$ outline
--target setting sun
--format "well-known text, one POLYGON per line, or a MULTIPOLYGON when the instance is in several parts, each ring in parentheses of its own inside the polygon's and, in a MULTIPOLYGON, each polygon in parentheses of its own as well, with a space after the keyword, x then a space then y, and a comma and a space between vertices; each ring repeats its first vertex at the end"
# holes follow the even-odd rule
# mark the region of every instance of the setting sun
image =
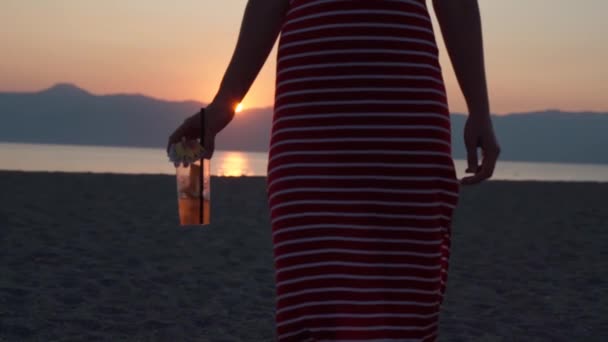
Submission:
POLYGON ((236 107, 235 112, 238 113, 242 112, 243 108, 243 104, 241 103, 239 103, 236 107))

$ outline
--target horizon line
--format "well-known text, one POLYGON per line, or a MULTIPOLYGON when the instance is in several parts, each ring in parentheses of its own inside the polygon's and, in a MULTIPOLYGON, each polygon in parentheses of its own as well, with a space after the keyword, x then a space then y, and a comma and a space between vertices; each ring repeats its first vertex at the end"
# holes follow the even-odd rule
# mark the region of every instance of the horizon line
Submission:
MULTIPOLYGON (((0 90, 0 94, 33 94, 42 93, 60 87, 69 87, 83 92, 92 96, 102 97, 111 96, 139 96, 159 101, 177 103, 182 103, 189 102, 198 103, 206 107, 210 102, 193 99, 184 99, 180 100, 176 99, 170 99, 137 92, 95 93, 72 82, 55 82, 50 86, 35 90, 0 90)), ((604 110, 590 110, 586 109, 573 111, 564 110, 557 108, 545 107, 547 108, 532 110, 515 112, 501 113, 489 113, 493 116, 501 116, 516 115, 538 113, 554 112, 580 114, 584 113, 591 114, 608 114, 608 109, 604 110)), ((254 107, 244 108, 242 112, 257 110, 273 109, 274 105, 270 104, 264 107, 254 107)), ((468 114, 463 112, 454 112, 450 111, 450 115, 463 115, 468 116, 468 114)))

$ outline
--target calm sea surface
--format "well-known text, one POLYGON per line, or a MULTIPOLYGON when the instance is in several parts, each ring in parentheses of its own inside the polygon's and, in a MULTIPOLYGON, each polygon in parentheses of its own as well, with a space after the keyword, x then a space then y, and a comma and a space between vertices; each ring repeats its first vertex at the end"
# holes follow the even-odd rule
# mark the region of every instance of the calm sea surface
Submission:
MULTIPOLYGON (((47 171, 109 173, 142 174, 174 174, 175 170, 162 148, 140 148, 29 144, 0 143, 0 170, 47 171)), ((582 181, 593 181, 608 182, 608 165, 545 163, 499 161, 493 179, 500 180, 582 181)), ((211 161, 211 174, 215 176, 266 176, 268 158, 266 153, 231 151, 222 151, 216 150, 211 161)), ((456 160, 458 177, 463 177, 466 164, 465 160, 456 160)))

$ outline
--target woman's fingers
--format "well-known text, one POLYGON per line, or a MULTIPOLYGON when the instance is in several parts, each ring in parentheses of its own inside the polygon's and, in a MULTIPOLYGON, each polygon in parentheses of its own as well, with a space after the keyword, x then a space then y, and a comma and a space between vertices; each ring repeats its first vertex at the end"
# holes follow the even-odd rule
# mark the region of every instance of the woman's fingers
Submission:
POLYGON ((465 172, 468 173, 476 173, 478 170, 479 165, 478 164, 478 154, 477 150, 479 146, 477 145, 479 144, 468 144, 467 149, 467 162, 468 166, 465 172))
POLYGON ((184 137, 188 140, 201 139, 201 128, 202 120, 204 120, 204 136, 201 142, 204 149, 203 158, 208 159, 212 158, 214 151, 215 136, 228 125, 234 116, 234 109, 228 106, 219 106, 213 103, 203 110, 185 120, 183 124, 178 127, 170 136, 167 143, 167 154, 170 151, 171 145, 180 141, 184 137))
POLYGON ((476 184, 490 178, 493 174, 500 150, 495 136, 493 130, 492 124, 489 116, 485 117, 472 117, 470 115, 465 124, 464 133, 464 139, 467 152, 467 166, 466 173, 474 173, 471 176, 465 177, 461 180, 461 184, 467 185, 476 184), (481 158, 481 165, 479 165, 478 148, 480 148, 482 153, 481 158))
POLYGON ((168 153, 170 150, 171 145, 176 143, 180 141, 182 135, 182 131, 179 127, 169 138, 168 140, 166 148, 168 153))
POLYGON ((470 116, 465 123, 464 134, 464 139, 467 156, 467 169, 464 171, 467 173, 476 173, 478 169, 478 154, 477 150, 480 146, 481 148, 478 124, 472 121, 470 116))
POLYGON ((167 151, 169 151, 171 145, 176 143, 180 141, 185 137, 186 137, 186 131, 185 127, 186 123, 184 122, 171 134, 168 140, 167 145, 167 151))
POLYGON ((170 136, 168 140, 166 148, 167 152, 171 151, 170 150, 170 146, 180 141, 185 138, 187 140, 200 138, 200 125, 198 122, 198 118, 197 114, 196 114, 184 120, 184 121, 170 136))
POLYGON ((472 176, 462 178, 461 184, 466 185, 472 185, 480 183, 488 179, 492 176, 492 172, 489 170, 493 167, 490 165, 490 161, 484 160, 480 168, 479 167, 479 172, 472 176))
POLYGON ((497 145, 483 148, 483 154, 482 163, 477 173, 473 176, 465 177, 461 180, 461 184, 466 185, 474 185, 491 178, 493 175, 500 151, 500 149, 497 145))

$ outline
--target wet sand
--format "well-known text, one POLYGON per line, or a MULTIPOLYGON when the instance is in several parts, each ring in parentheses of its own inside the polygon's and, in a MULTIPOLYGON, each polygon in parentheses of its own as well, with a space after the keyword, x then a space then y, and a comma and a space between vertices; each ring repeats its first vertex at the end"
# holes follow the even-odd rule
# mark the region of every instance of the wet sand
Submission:
MULTIPOLYGON (((52 173, 0 172, 0 341, 274 341, 274 280, 271 237, 265 177, 211 178, 211 225, 199 228, 182 228, 178 226, 175 179, 171 176, 52 173)), ((500 181, 463 189, 454 220, 451 263, 446 298, 441 316, 439 341, 604 341, 608 339, 608 183, 508 182, 500 181)))

